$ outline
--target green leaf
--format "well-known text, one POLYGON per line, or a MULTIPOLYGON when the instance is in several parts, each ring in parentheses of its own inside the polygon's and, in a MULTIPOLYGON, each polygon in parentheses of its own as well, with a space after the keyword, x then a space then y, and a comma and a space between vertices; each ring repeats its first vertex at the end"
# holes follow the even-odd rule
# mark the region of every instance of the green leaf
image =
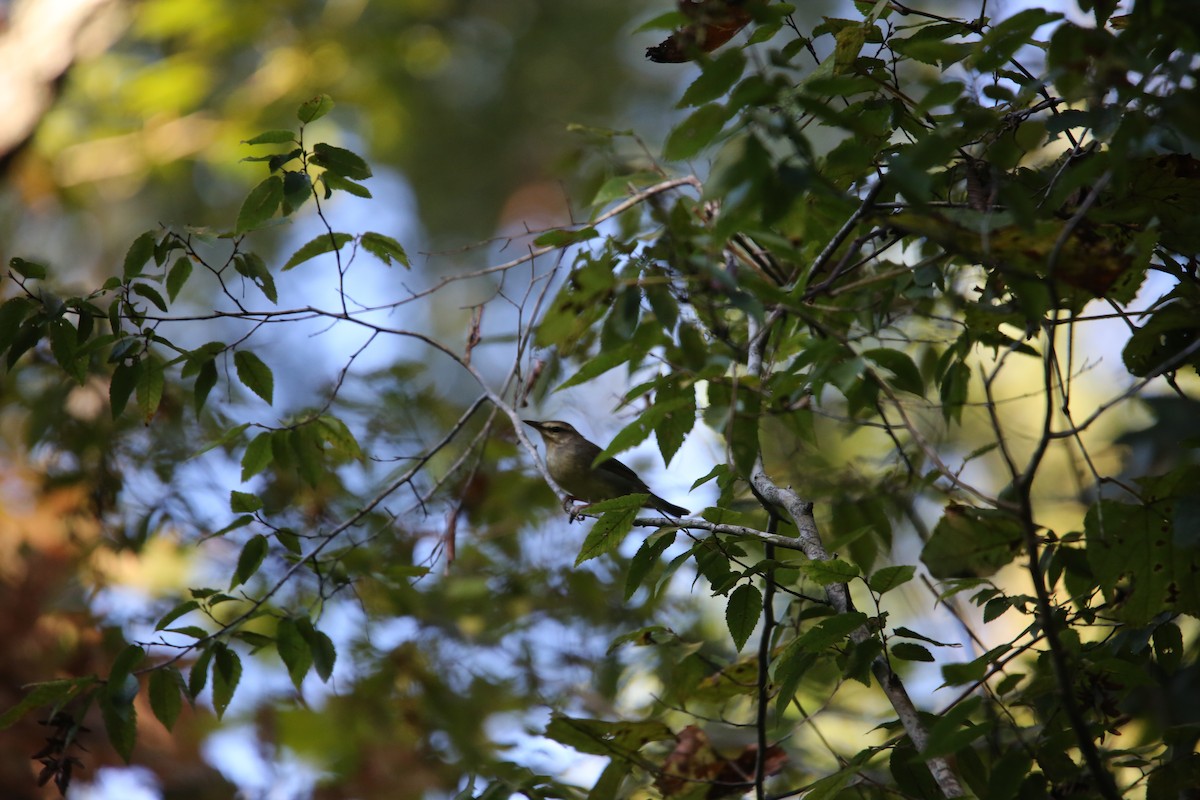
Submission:
POLYGON ((51 347, 51 352, 59 366, 78 383, 82 384, 86 378, 86 360, 76 361, 76 346, 78 339, 77 331, 71 323, 62 317, 55 317, 50 323, 48 330, 48 336, 51 347))
POLYGON ((297 116, 300 121, 305 124, 310 123, 326 115, 335 106, 330 96, 326 94, 319 94, 305 102, 300 106, 297 112, 297 116))
POLYGON ((242 673, 242 667, 240 659, 236 652, 224 644, 216 642, 212 649, 215 653, 212 672, 213 686, 213 703, 218 719, 222 717, 234 694, 242 673))
POLYGON ((603 513, 588 533, 575 562, 575 566, 616 549, 632 528, 634 520, 649 496, 645 494, 635 494, 594 504, 588 510, 603 513))
POLYGON ((161 402, 165 381, 163 363, 156 358, 150 357, 142 360, 137 371, 136 395, 139 412, 144 424, 149 424, 161 402))
POLYGON ((682 161, 695 157, 715 139, 729 118, 730 112, 720 104, 712 103, 699 108, 672 130, 665 143, 663 150, 663 158, 669 161, 682 161))
POLYGON ((597 229, 591 226, 573 230, 558 229, 545 232, 534 239, 533 244, 539 247, 549 247, 562 248, 595 238, 600 235, 597 229))
POLYGON ((0 353, 6 351, 14 341, 22 323, 31 311, 35 308, 34 303, 25 297, 17 296, 5 301, 0 307, 0 353))
POLYGON ((810 579, 823 586, 838 583, 844 583, 859 576, 860 572, 856 566, 836 558, 827 560, 809 561, 800 565, 801 571, 810 579))
POLYGON ((242 470, 241 475, 241 481, 244 482, 263 471, 273 461, 273 452, 271 444, 272 433, 268 431, 259 434, 249 443, 241 461, 242 470))
POLYGON ((155 625, 155 631, 162 630, 179 618, 193 611, 197 610, 200 606, 198 601, 194 599, 190 599, 182 602, 177 605, 170 611, 163 615, 155 625))
POLYGON ((208 395, 217 382, 218 374, 214 360, 210 359, 203 362, 199 368, 194 382, 193 391, 194 403, 198 413, 203 407, 208 395))
POLYGON ((182 695, 187 690, 180 671, 172 666, 157 669, 150 674, 148 689, 150 705, 155 716, 170 732, 182 709, 182 695))
POLYGON ((891 373, 891 377, 886 379, 894 388, 911 393, 918 396, 924 396, 925 390, 924 382, 919 369, 907 354, 898 350, 881 348, 866 351, 862 353, 864 357, 891 373))
POLYGON ((940 389, 943 416, 946 421, 954 421, 961 422, 962 411, 968 397, 971 374, 970 367, 961 361, 955 361, 950 366, 943 377, 940 389))
POLYGON ((626 574, 625 591, 624 599, 629 601, 659 560, 663 552, 675 541, 677 532, 668 528, 660 533, 656 533, 644 540, 638 551, 631 560, 626 574))
POLYGON ((1113 606, 1112 614, 1133 625, 1144 626, 1165 610, 1200 617, 1200 583, 1194 577, 1200 573, 1200 548, 1175 546, 1172 521, 1164 506, 1195 495, 1194 472, 1186 469, 1167 474, 1184 476, 1187 480, 1186 488, 1175 489, 1181 495, 1148 505, 1127 504, 1109 500, 1100 501, 1088 509, 1084 525, 1087 547, 1087 560, 1098 582, 1113 606))
POLYGON ((372 172, 365 160, 355 153, 346 149, 323 143, 317 143, 313 149, 314 154, 310 159, 310 163, 314 164, 339 176, 353 180, 362 180, 372 177, 372 172))
POLYGON ((393 238, 375 232, 368 232, 361 235, 360 242, 363 249, 375 256, 389 266, 395 261, 407 269, 411 266, 408 256, 401 244, 393 238))
POLYGON ((316 426, 309 423, 289 432, 288 441, 292 455, 294 455, 296 468, 302 479, 310 486, 314 487, 319 484, 324 474, 323 441, 316 426))
POLYGON ((344 191, 353 196, 368 199, 372 198, 371 192, 364 186, 341 176, 333 172, 327 171, 320 175, 319 179, 326 187, 325 197, 329 197, 332 191, 337 190, 344 191))
POLYGON ((137 713, 131 697, 115 699, 106 692, 101 692, 98 697, 101 713, 109 743, 126 763, 130 762, 136 744, 137 730, 137 713))
POLYGON ((234 355, 234 362, 239 380, 248 388, 269 404, 273 403, 273 375, 269 367, 256 355, 252 352, 247 350, 237 350, 234 355))
POLYGON ((9 262, 10 268, 25 278, 30 279, 45 279, 47 275, 47 268, 40 263, 28 260, 18 257, 12 257, 9 262))
POLYGON ((572 718, 556 713, 547 726, 544 736, 586 754, 626 758, 648 743, 675 740, 675 735, 667 725, 658 720, 636 721, 609 721, 581 718, 572 718))
POLYGON ((173 302, 186 283, 193 270, 191 259, 186 256, 179 256, 167 274, 166 285, 169 299, 173 302))
POLYGON ((190 668, 187 685, 189 695, 194 701, 206 686, 209 665, 213 656, 212 646, 206 646, 201 649, 197 658, 190 668))
POLYGON ((235 513, 253 513, 262 508, 263 504, 261 500, 257 495, 233 490, 230 494, 230 509, 235 513))
POLYGON ((113 420, 121 415, 133 394, 133 390, 142 374, 142 360, 119 363, 113 371, 113 377, 108 380, 108 404, 113 410, 113 420))
MULTIPOLYGON (((236 569, 231 581, 229 589, 232 589, 244 583, 253 576, 261 565, 268 551, 269 542, 265 536, 259 534, 250 538, 246 543, 239 556, 236 569)), ((237 512, 244 509, 233 509, 237 512)))
POLYGON ((296 141, 296 133, 290 130, 280 129, 276 129, 263 132, 247 140, 243 140, 242 144, 252 145, 290 143, 296 141))
POLYGON ((303 205, 313 194, 313 188, 311 180, 306 172, 295 170, 288 170, 283 173, 284 188, 283 205, 283 212, 285 216, 293 213, 303 205))
POLYGON ((740 651, 752 633, 763 610, 763 600, 761 591, 752 584, 743 582, 730 595, 726 610, 726 622, 735 646, 735 651, 740 651))
POLYGON ((324 633, 316 629, 308 618, 298 618, 297 625, 300 633, 307 644, 312 657, 313 667, 323 682, 327 682, 331 676, 336 660, 336 651, 331 639, 324 633))
POLYGON ((248 194, 239 211, 234 231, 237 236, 260 227, 274 216, 283 199, 283 182, 281 178, 273 175, 261 182, 248 194))
POLYGON ((940 579, 960 577, 985 577, 991 575, 1010 562, 1022 551, 1023 533, 1020 523, 1010 515, 999 510, 950 505, 936 526, 920 557, 934 577, 940 579))
POLYGON ((360 460, 364 458, 364 454, 356 439, 344 422, 340 419, 331 415, 325 414, 318 418, 315 423, 321 437, 330 447, 333 452, 340 456, 351 459, 360 460))
POLYGON ((324 253, 339 250, 354 238, 348 233, 323 233, 299 248, 288 260, 283 267, 281 271, 287 271, 304 262, 324 253))
POLYGON ((128 280, 141 274, 144 266, 154 256, 156 231, 146 231, 137 237, 131 245, 127 252, 124 260, 123 271, 124 278, 128 280))
POLYGON ((303 637, 295 620, 289 617, 285 617, 278 622, 276 633, 276 649, 295 687, 299 692, 303 681, 313 663, 311 648, 303 637))
POLYGON ((796 638, 789 646, 808 652, 819 652, 843 641, 848 635, 868 622, 867 616, 860 612, 845 612, 825 619, 796 638))
POLYGON ((924 646, 909 642, 900 642, 892 646, 891 652, 894 657, 904 660, 923 662, 935 662, 935 658, 929 650, 924 646))
POLYGON ((161 311, 166 312, 168 307, 165 301, 159 292, 152 287, 144 283, 138 283, 132 284, 131 288, 134 293, 147 299, 161 311))
POLYGON ((878 594, 883 594, 911 580, 915 573, 915 565, 898 565, 883 568, 875 572, 868 581, 869 588, 878 594))
POLYGON ((845 26, 836 31, 835 36, 836 43, 833 70, 835 76, 853 72, 855 62, 865 42, 869 27, 867 23, 845 26))
POLYGON ((0 714, 0 730, 4 730, 18 721, 29 711, 46 706, 61 706, 68 700, 77 696, 97 682, 97 678, 90 676, 82 678, 67 679, 28 684, 20 688, 28 690, 20 701, 0 714))
POLYGON ((731 49, 725 51, 704 65, 701 73, 685 91, 677 106, 680 108, 700 105, 717 99, 726 93, 737 81, 744 71, 746 60, 743 52, 739 49, 731 49))

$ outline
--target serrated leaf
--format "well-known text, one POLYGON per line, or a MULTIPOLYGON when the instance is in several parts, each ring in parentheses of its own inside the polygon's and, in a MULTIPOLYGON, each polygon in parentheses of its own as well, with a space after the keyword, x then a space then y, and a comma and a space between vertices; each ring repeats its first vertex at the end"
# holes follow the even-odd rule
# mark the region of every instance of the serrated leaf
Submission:
POLYGON ((213 656, 212 647, 204 647, 190 669, 187 684, 190 697, 194 699, 201 693, 206 685, 209 665, 213 656))
POLYGON ((142 373, 142 361, 132 361, 127 363, 119 363, 113 371, 113 377, 108 380, 108 403, 113 412, 113 420, 121 415, 133 394, 133 389, 138 385, 138 379, 142 373))
POLYGON ((726 622, 735 646, 735 651, 740 651, 752 633, 763 610, 763 600, 761 592, 756 586, 744 582, 731 593, 726 610, 726 622))
POLYGON ((667 139, 663 149, 663 158, 669 161, 681 161, 695 157, 716 138, 730 116, 730 112, 720 104, 712 103, 699 108, 672 130, 667 139))
POLYGON ((5 301, 0 307, 0 352, 7 350, 14 340, 22 323, 34 307, 33 302, 24 297, 17 296, 5 301))
POLYGON ((575 562, 575 566, 616 549, 632 528, 633 522, 642 506, 650 496, 646 494, 635 494, 596 504, 590 509, 603 512, 586 537, 575 562))
POLYGON ((631 560, 626 574, 625 593, 625 601, 629 600, 643 582, 662 554, 676 540, 676 530, 667 530, 662 533, 653 535, 644 540, 638 551, 631 560))
POLYGON ((892 645, 891 652, 894 657, 904 660, 922 662, 928 662, 932 663, 936 660, 932 653, 924 646, 909 642, 900 642, 892 645))
POLYGON ((131 245, 126 254, 123 265, 123 276, 128 280, 141 274, 144 266, 154 256, 155 246, 155 231, 147 231, 138 236, 131 245))
POLYGON ((329 197, 332 191, 337 190, 344 191, 353 196, 371 200, 372 194, 368 189, 360 184, 332 172, 326 171, 319 176, 318 180, 325 184, 326 189, 325 198, 329 197))
POLYGON ((288 216, 293 213, 303 205, 314 193, 311 180, 306 172, 294 170, 288 170, 283 173, 284 188, 283 213, 288 216))
POLYGON ((339 250, 354 238, 348 233, 323 233, 299 248, 288 260, 283 267, 281 271, 287 271, 304 262, 324 253, 339 250))
POLYGON ((336 660, 336 651, 331 639, 325 634, 314 627, 308 618, 297 618, 297 626, 301 636, 307 644, 312 657, 313 667, 323 682, 327 682, 331 676, 336 660))
POLYGON ((167 274, 166 285, 169 299, 173 302, 186 283, 192 272, 193 266, 190 258, 186 256, 180 256, 176 260, 167 274))
POLYGON ((675 740, 675 735, 666 724, 658 720, 636 721, 609 721, 570 717, 555 713, 543 734, 548 738, 587 754, 616 756, 626 758, 649 742, 675 740))
POLYGON ((47 275, 47 268, 40 263, 17 257, 12 257, 9 262, 10 268, 25 278, 30 279, 45 279, 47 275))
POLYGON ((879 348, 866 351, 862 353, 864 357, 891 373, 891 377, 883 376, 894 388, 920 396, 924 396, 925 390, 924 382, 919 369, 910 357, 905 352, 884 348, 879 348))
POLYGON ((279 621, 276 631, 276 649, 296 689, 300 690, 303 681, 313 663, 311 648, 301 634, 295 620, 289 617, 285 617, 279 621))
POLYGON ((360 242, 363 249, 375 256, 390 266, 395 261, 406 268, 410 267, 409 259, 402 245, 395 239, 378 233, 368 232, 361 235, 360 242))
POLYGON ((20 701, 0 714, 0 730, 4 730, 18 721, 29 711, 49 705, 60 705, 69 699, 76 696, 83 690, 96 683, 97 679, 91 676, 83 678, 58 680, 29 684, 21 688, 28 691, 20 701))
POLYGON ((241 462, 241 479, 243 483, 263 471, 273 461, 273 452, 271 444, 272 433, 268 431, 259 434, 250 442, 246 449, 241 462))
POLYGON ((573 230, 559 229, 545 232, 534 239, 533 245, 540 247, 549 247, 562 248, 595 238, 600 235, 595 227, 588 226, 581 229, 573 230))
POLYGON ((324 472, 322 441, 315 425, 310 424, 291 430, 287 436, 291 454, 295 457, 296 468, 302 479, 310 486, 315 487, 322 479, 324 472))
POLYGON ((234 231, 237 236, 260 227, 274 216, 279 209, 283 198, 283 182, 281 178, 273 175, 261 182, 248 194, 239 211, 234 231))
POLYGON ((297 117, 301 122, 306 124, 314 121, 324 116, 334 107, 334 103, 329 95, 325 94, 319 94, 304 102, 299 108, 297 112, 297 117))
POLYGON ((195 407, 198 413, 203 407, 208 395, 217 382, 218 374, 214 360, 210 359, 202 363, 197 372, 193 387, 193 395, 195 407))
POLYGON ((1018 520, 1003 511, 962 506, 951 506, 946 509, 922 551, 921 559, 934 577, 941 579, 972 576, 983 577, 989 576, 1012 561, 1023 548, 1023 531, 1018 520))
POLYGON ((165 301, 159 292, 152 287, 144 283, 139 283, 132 284, 132 291, 136 294, 148 300, 161 311, 166 312, 168 307, 165 301))
POLYGON ((309 162, 343 177, 353 180, 362 180, 372 177, 372 172, 366 161, 350 150, 323 143, 317 143, 313 149, 313 155, 309 162))
POLYGON ((137 717, 136 710, 131 697, 128 702, 113 699, 107 692, 101 692, 98 699, 102 717, 107 735, 110 744, 126 763, 130 762, 136 744, 137 732, 137 717))
POLYGON ((879 594, 885 593, 911 580, 915 573, 915 565, 898 565, 883 568, 875 572, 867 582, 871 590, 879 594))
POLYGON ((678 108, 697 106, 717 99, 726 93, 737 81, 744 71, 746 61, 743 51, 736 49, 728 50, 704 64, 701 74, 687 87, 677 105, 678 108))
POLYGON ((326 413, 317 419, 316 424, 324 441, 329 444, 332 451, 338 455, 357 460, 364 458, 364 454, 353 434, 342 420, 326 413))
POLYGON ((155 631, 162 630, 179 618, 192 611, 196 610, 200 607, 198 601, 194 599, 190 599, 182 602, 177 605, 170 611, 163 615, 155 625, 155 631))
POLYGON ((170 732, 182 709, 182 697, 185 687, 182 676, 175 667, 163 667, 151 672, 148 684, 149 700, 153 714, 170 732))
POLYGON ((239 380, 248 388, 269 404, 273 403, 273 375, 269 367, 256 355, 252 352, 247 350, 237 350, 234 355, 234 362, 239 380))
POLYGON ((253 513, 262 508, 262 501, 257 495, 233 490, 230 494, 230 509, 235 513, 253 513))
POLYGON ((156 412, 161 402, 165 381, 163 364, 157 358, 147 358, 141 360, 137 375, 136 394, 138 409, 144 424, 148 424, 156 412))
POLYGON ((827 560, 809 561, 800 565, 801 571, 813 581, 823 586, 838 583, 844 583, 857 577, 860 573, 859 569, 855 566, 839 559, 835 558, 827 560))
POLYGON ((255 574, 262 563, 268 551, 269 543, 265 536, 259 534, 250 538, 246 543, 239 556, 236 569, 229 586, 230 590, 244 583, 255 574))
POLYGON ((263 132, 247 140, 243 140, 242 144, 250 145, 271 144, 290 143, 296 141, 296 133, 290 130, 280 129, 275 129, 263 132))
POLYGON ((242 673, 242 667, 240 659, 236 652, 227 646, 219 642, 214 644, 212 649, 215 653, 212 672, 213 703, 218 719, 222 717, 234 694, 242 673))

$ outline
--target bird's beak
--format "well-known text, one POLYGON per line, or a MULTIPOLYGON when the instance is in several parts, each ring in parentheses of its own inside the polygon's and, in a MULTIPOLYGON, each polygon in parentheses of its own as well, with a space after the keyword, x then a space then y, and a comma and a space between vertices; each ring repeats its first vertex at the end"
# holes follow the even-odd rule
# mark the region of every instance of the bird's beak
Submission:
POLYGON ((522 420, 523 423, 535 429, 540 431, 541 422, 537 421, 527 420, 522 420))

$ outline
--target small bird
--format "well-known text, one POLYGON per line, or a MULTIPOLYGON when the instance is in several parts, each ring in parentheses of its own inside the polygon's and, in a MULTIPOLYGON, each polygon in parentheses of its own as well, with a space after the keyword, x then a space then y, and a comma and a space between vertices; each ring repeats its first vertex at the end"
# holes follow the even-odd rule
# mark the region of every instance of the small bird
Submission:
POLYGON ((632 494, 650 494, 645 505, 672 516, 686 516, 690 512, 686 509, 675 505, 654 494, 632 469, 616 459, 609 458, 593 466, 596 457, 601 452, 601 448, 585 438, 570 424, 558 420, 544 421, 522 420, 540 433, 546 446, 546 466, 551 477, 575 499, 591 503, 632 494))

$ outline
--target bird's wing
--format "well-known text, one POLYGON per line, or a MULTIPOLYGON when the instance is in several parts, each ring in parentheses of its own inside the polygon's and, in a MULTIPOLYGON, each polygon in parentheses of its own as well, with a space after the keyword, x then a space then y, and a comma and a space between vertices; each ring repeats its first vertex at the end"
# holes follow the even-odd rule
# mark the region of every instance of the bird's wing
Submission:
POLYGON ((614 458, 610 458, 600 463, 599 467, 617 474, 631 482, 634 486, 638 487, 637 493, 650 492, 649 488, 636 473, 636 472, 622 462, 614 458))

